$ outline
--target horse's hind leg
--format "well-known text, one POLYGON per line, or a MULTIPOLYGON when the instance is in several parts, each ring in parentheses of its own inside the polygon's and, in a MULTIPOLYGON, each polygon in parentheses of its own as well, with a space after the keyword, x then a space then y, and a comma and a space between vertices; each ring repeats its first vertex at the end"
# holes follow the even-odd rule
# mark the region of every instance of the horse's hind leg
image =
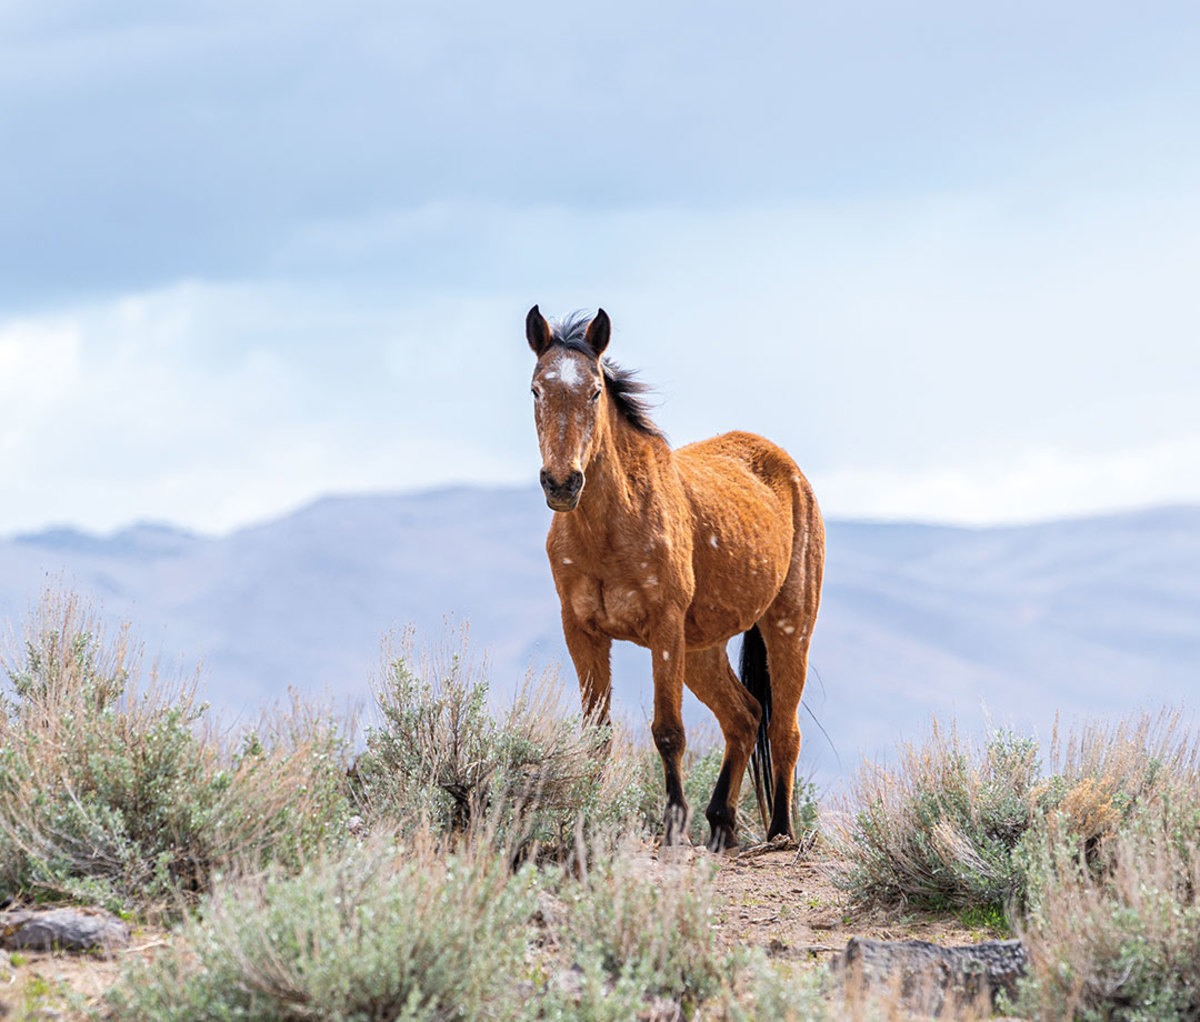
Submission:
POLYGON ((797 532, 788 574, 777 596, 757 623, 766 646, 771 690, 771 717, 767 730, 773 767, 774 797, 768 840, 778 835, 795 836, 791 818, 794 773, 801 742, 797 714, 806 679, 809 645, 818 610, 824 559, 824 529, 816 506, 807 490, 801 490, 797 511, 797 532))
POLYGON ((723 646, 689 652, 686 657, 686 684, 716 716, 725 740, 725 750, 721 769, 705 814, 710 826, 709 849, 718 853, 737 846, 737 828, 736 809, 747 762, 753 747, 760 717, 759 704, 734 675, 723 646))
POLYGON ((807 671, 808 636, 801 634, 795 618, 779 612, 781 608, 773 605, 758 625, 766 645, 771 687, 771 718, 767 728, 773 769, 774 797, 767 840, 779 835, 795 838, 791 810, 795 768, 801 746, 801 735, 798 723, 798 710, 807 671))

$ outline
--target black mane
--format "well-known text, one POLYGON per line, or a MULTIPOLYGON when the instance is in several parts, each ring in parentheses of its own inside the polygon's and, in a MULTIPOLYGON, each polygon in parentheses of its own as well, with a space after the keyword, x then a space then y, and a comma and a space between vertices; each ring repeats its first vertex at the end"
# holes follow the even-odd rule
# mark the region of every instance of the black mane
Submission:
MULTIPOLYGON (((650 417, 650 405, 644 396, 652 389, 648 385, 638 380, 635 371, 621 368, 608 358, 603 358, 600 363, 607 391, 612 397, 619 412, 625 420, 639 432, 666 440, 666 436, 650 417)), ((583 312, 577 311, 562 319, 550 323, 551 338, 555 345, 595 358, 595 353, 586 340, 586 329, 592 317, 583 312)))

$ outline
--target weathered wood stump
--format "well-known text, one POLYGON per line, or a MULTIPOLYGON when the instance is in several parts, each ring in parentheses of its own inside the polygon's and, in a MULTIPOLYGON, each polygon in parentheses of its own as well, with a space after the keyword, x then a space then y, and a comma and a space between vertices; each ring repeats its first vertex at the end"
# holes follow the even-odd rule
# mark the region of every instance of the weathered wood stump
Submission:
POLYGON ((848 991, 898 992, 908 1008, 935 1016, 967 1006, 977 1006, 984 1001, 993 1007, 999 991, 1015 996, 1017 980, 1025 974, 1026 953, 1018 940, 987 942, 975 945, 944 947, 923 941, 878 941, 855 937, 849 941, 844 951, 831 962, 831 969, 848 991))

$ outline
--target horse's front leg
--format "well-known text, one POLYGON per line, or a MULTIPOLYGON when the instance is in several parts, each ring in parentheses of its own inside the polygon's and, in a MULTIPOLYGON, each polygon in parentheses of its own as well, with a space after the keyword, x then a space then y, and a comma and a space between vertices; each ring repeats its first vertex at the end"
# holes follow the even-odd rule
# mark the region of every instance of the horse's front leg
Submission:
POLYGON ((577 674, 580 688, 582 709, 585 717, 591 723, 606 726, 610 723, 611 681, 610 655, 611 651, 611 638, 583 629, 571 614, 564 612, 563 617, 564 637, 577 674))
POLYGON ((669 613, 651 630, 650 645, 653 658, 654 716, 651 729, 654 740, 663 762, 667 801, 664 819, 665 843, 669 845, 685 840, 689 824, 689 811, 683 789, 681 763, 686 744, 682 715, 682 697, 685 664, 684 613, 669 613))

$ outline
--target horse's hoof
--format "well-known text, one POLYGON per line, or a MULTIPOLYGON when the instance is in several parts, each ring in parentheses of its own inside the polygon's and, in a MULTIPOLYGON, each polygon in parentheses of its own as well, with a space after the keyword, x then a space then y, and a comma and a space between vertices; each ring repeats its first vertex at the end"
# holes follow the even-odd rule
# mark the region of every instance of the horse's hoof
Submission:
POLYGON ((664 833, 661 842, 662 846, 688 848, 694 846, 686 830, 681 830, 675 831, 669 830, 664 833))
POLYGON ((667 845, 681 844, 691 846, 688 830, 690 821, 690 813, 685 806, 668 806, 664 816, 664 834, 663 843, 667 845))
POLYGON ((712 833, 706 845, 707 849, 715 854, 736 854, 739 846, 736 836, 727 831, 717 830, 712 833))

